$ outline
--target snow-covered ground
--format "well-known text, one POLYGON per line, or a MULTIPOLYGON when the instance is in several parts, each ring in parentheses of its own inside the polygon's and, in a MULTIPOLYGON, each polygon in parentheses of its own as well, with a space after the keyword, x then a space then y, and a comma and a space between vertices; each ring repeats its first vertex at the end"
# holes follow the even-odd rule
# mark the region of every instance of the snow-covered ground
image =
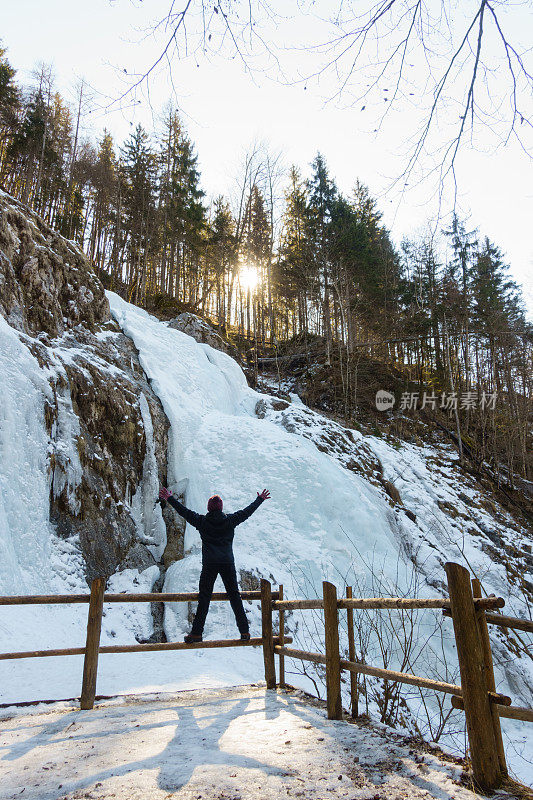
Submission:
MULTIPOLYGON (((431 596, 445 593, 444 561, 460 561, 482 580, 484 591, 505 596, 508 614, 531 616, 524 596, 511 584, 504 560, 496 560, 490 547, 496 537, 519 548, 527 536, 503 511, 496 518, 483 505, 480 490, 456 473, 449 449, 406 444, 398 448, 377 437, 363 437, 306 408, 296 397, 289 405, 249 389, 240 367, 228 355, 204 345, 108 292, 112 312, 123 331, 133 339, 143 367, 170 420, 169 445, 169 487, 180 492, 189 508, 202 512, 211 493, 220 493, 229 512, 247 505, 261 488, 268 488, 273 495, 237 532, 234 547, 237 565, 249 579, 265 577, 284 585, 286 597, 317 596, 324 578, 363 595, 396 594, 431 596), (399 489, 405 506, 391 504, 375 474, 379 458, 384 476, 399 489), (406 508, 417 515, 415 522, 406 515, 406 508)), ((1 318, 6 370, 14 390, 3 389, 0 417, 1 481, 0 522, 4 524, 0 565, 1 591, 7 594, 46 591, 87 591, 75 542, 59 540, 47 518, 48 493, 43 401, 46 386, 35 359, 1 318)), ((245 647, 235 651, 201 651, 101 656, 97 692, 107 694, 228 686, 258 681, 263 671, 261 651, 245 647)), ((74 646, 84 644, 87 606, 0 608, 0 632, 9 651, 74 646)), ((0 662, 0 702, 78 696, 82 669, 81 657, 0 662)), ((414 672, 444 679, 456 679, 457 666, 450 623, 429 611, 416 616, 408 665, 414 672)), ((531 658, 513 657, 503 634, 493 632, 499 691, 510 693, 516 705, 531 705, 533 681, 531 658)), ((134 643, 137 637, 150 635, 152 622, 148 605, 106 607, 101 643, 134 643)), ((201 559, 200 536, 188 525, 185 534, 185 558, 172 564, 166 572, 164 591, 196 591, 201 559)), ((533 726, 503 721, 511 767, 522 780, 532 782, 533 726)), ((287 625, 298 646, 322 650, 320 617, 304 611, 287 617, 287 625)), ((237 632, 228 604, 213 603, 207 622, 205 638, 228 638, 237 632)), ((159 569, 153 566, 141 573, 130 569, 112 577, 110 590, 150 591, 159 569)), ((179 605, 166 607, 165 630, 169 640, 180 639, 189 627, 189 608, 179 605)), ((433 722, 440 712, 434 697, 407 694, 412 714, 426 713, 433 722)), ((291 663, 289 680, 311 691, 314 684, 291 663)), ((396 613, 386 615, 381 637, 397 637, 396 613)), ((261 630, 258 603, 247 605, 253 634, 261 630)), ((388 667, 397 667, 402 656, 401 645, 390 648, 388 667)), ((454 711, 454 729, 464 730, 464 718, 454 711)), ((158 510, 153 521, 158 527, 158 550, 163 548, 158 510)), ((370 697, 370 712, 378 712, 377 698, 370 697)))
MULTIPOLYGON (((213 691, 197 691, 101 702, 90 713, 65 704, 12 718, 7 711, 0 715, 0 730, 3 742, 0 780, 2 797, 30 800, 72 800, 79 798, 133 800, 266 800, 291 797, 320 800, 324 797, 355 800, 420 800, 431 797, 440 800, 474 800, 478 795, 461 782, 461 766, 431 751, 424 752, 384 726, 328 721, 324 709, 309 702, 301 693, 274 692, 255 686, 213 691)), ((503 791, 497 797, 509 797, 503 791)))

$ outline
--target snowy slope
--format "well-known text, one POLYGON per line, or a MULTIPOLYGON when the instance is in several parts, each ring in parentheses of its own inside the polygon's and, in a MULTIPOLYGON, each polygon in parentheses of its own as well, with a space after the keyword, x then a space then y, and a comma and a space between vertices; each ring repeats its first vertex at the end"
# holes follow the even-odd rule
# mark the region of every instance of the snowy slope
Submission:
MULTIPOLYGON (((168 327, 109 293, 112 314, 125 332, 132 337, 140 353, 140 360, 171 421, 173 477, 174 485, 186 486, 186 504, 203 513, 207 498, 217 491, 224 499, 226 509, 231 511, 246 506, 265 485, 273 495, 237 533, 235 547, 238 566, 257 575, 269 576, 293 593, 304 580, 310 593, 320 591, 323 579, 337 580, 351 566, 364 576, 364 565, 355 563, 353 546, 344 531, 354 532, 362 551, 372 551, 390 575, 398 570, 399 524, 382 494, 360 476, 344 468, 338 460, 321 451, 306 437, 292 434, 274 419, 257 417, 255 407, 264 397, 249 388, 240 367, 228 356, 168 327)), ((185 540, 186 557, 168 569, 165 590, 184 591, 196 588, 201 556, 200 536, 188 525, 185 540)), ((167 634, 176 635, 185 630, 186 622, 173 611, 167 621, 167 634)), ((208 618, 208 636, 220 628, 221 622, 215 613, 208 618)), ((219 613, 226 618, 230 633, 230 613, 219 613)))

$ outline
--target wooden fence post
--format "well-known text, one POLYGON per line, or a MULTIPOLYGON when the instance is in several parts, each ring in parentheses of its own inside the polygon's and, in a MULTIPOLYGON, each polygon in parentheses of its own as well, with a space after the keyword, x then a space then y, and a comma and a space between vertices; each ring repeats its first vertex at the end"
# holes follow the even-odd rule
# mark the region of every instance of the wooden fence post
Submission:
POLYGON ((92 581, 87 626, 87 632, 80 707, 84 710, 93 709, 96 692, 97 671, 104 595, 106 580, 102 578, 98 578, 92 581))
POLYGON ((474 780, 483 791, 491 792, 501 784, 501 773, 486 679, 483 652, 478 629, 469 572, 459 564, 449 562, 444 565, 447 576, 452 618, 460 670, 462 693, 474 780))
POLYGON ((323 586, 325 637, 326 675, 327 701, 328 719, 342 719, 342 709, 341 696, 339 638, 338 625, 337 594, 335 586, 324 580, 323 586))
MULTIPOLYGON (((489 632, 484 609, 479 609, 477 613, 478 628, 482 646, 485 670, 485 674, 488 690, 492 692, 496 692, 496 688, 490 641, 489 632)), ((491 703, 491 711, 493 723, 495 740, 497 749, 500 768, 503 777, 508 777, 508 773, 501 729, 500 718, 498 711, 495 704, 491 703)), ((472 578, 472 585, 474 599, 482 596, 480 581, 476 578, 472 578)))
MULTIPOLYGON (((347 608, 347 615, 348 640, 349 658, 351 662, 355 661, 354 619, 353 608, 347 608)), ((351 714, 352 718, 358 717, 358 676, 354 673, 350 671, 350 686, 351 708, 351 714)), ((346 597, 352 599, 352 586, 346 586, 346 597)))
MULTIPOLYGON (((285 632, 284 619, 284 609, 279 609, 279 643, 282 648, 284 645, 285 632)), ((279 656, 279 684, 281 688, 285 687, 285 656, 281 654, 279 656)), ((283 591, 283 585, 279 585, 279 600, 284 600, 283 591)))
POLYGON ((273 636, 272 611, 272 596, 271 585, 269 581, 261 579, 261 600, 262 622, 262 635, 265 673, 265 678, 267 689, 276 689, 276 681, 273 636))

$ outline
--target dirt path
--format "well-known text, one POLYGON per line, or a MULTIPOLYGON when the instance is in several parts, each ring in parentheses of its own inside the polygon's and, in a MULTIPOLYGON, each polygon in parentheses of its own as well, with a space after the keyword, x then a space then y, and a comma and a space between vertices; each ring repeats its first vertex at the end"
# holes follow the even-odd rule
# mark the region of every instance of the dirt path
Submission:
POLYGON ((291 797, 318 800, 341 798, 348 800, 404 800, 408 798, 438 798, 442 800, 473 800, 476 795, 460 784, 461 767, 417 749, 392 732, 375 726, 328 721, 323 707, 308 700, 302 693, 268 692, 259 686, 123 698, 102 702, 92 711, 82 711, 72 706, 42 708, 26 713, 1 712, 0 798, 7 800, 72 800, 76 798, 132 800, 268 800, 291 797))

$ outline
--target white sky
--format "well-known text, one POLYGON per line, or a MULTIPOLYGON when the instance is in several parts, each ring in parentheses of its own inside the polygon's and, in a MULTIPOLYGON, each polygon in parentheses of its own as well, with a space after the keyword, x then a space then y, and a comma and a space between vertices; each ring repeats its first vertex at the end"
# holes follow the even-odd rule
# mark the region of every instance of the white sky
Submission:
MULTIPOLYGON (((305 175, 317 151, 321 151, 341 191, 349 194, 357 178, 367 184, 372 194, 379 198, 379 205, 396 242, 420 229, 436 213, 435 180, 428 180, 419 188, 411 188, 398 203, 398 196, 384 193, 391 178, 401 172, 406 139, 411 131, 416 108, 406 106, 390 115, 377 135, 374 131, 380 110, 384 108, 382 88, 364 103, 346 107, 323 102, 331 93, 332 82, 283 85, 258 73, 253 81, 238 61, 216 56, 208 60, 184 60, 174 64, 174 80, 185 125, 197 149, 203 187, 209 196, 229 194, 243 154, 254 140, 267 140, 273 151, 282 151, 285 165, 296 164, 305 175)), ((151 0, 143 5, 129 0, 46 0, 2 0, 1 38, 21 82, 30 82, 32 69, 39 60, 54 65, 58 90, 67 98, 74 96, 73 85, 81 75, 96 89, 112 98, 120 94, 120 74, 113 65, 130 73, 143 70, 160 50, 152 37, 140 42, 136 30, 170 6, 170 0, 151 0)), ((533 239, 530 232, 533 215, 533 164, 515 143, 494 152, 489 139, 481 139, 478 149, 465 148, 458 163, 459 189, 458 212, 470 215, 469 226, 488 236, 504 251, 516 280, 523 285, 530 313, 533 317, 533 239)), ((105 125, 120 144, 138 120, 151 131, 154 122, 148 103, 143 100, 134 111, 92 114, 85 122, 87 132, 100 133, 105 125)), ((264 28, 266 36, 279 42, 309 39, 324 32, 324 25, 299 17, 298 23, 282 22, 264 28)), ((518 7, 505 21, 528 45, 533 27, 528 9, 518 7)), ((157 114, 171 96, 167 73, 160 71, 151 85, 151 106, 157 114)), ((280 53, 289 72, 317 67, 317 62, 307 54, 280 53)), ((450 106, 450 116, 456 119, 456 111, 450 106)), ((460 0, 468 7, 471 0, 460 0)))

